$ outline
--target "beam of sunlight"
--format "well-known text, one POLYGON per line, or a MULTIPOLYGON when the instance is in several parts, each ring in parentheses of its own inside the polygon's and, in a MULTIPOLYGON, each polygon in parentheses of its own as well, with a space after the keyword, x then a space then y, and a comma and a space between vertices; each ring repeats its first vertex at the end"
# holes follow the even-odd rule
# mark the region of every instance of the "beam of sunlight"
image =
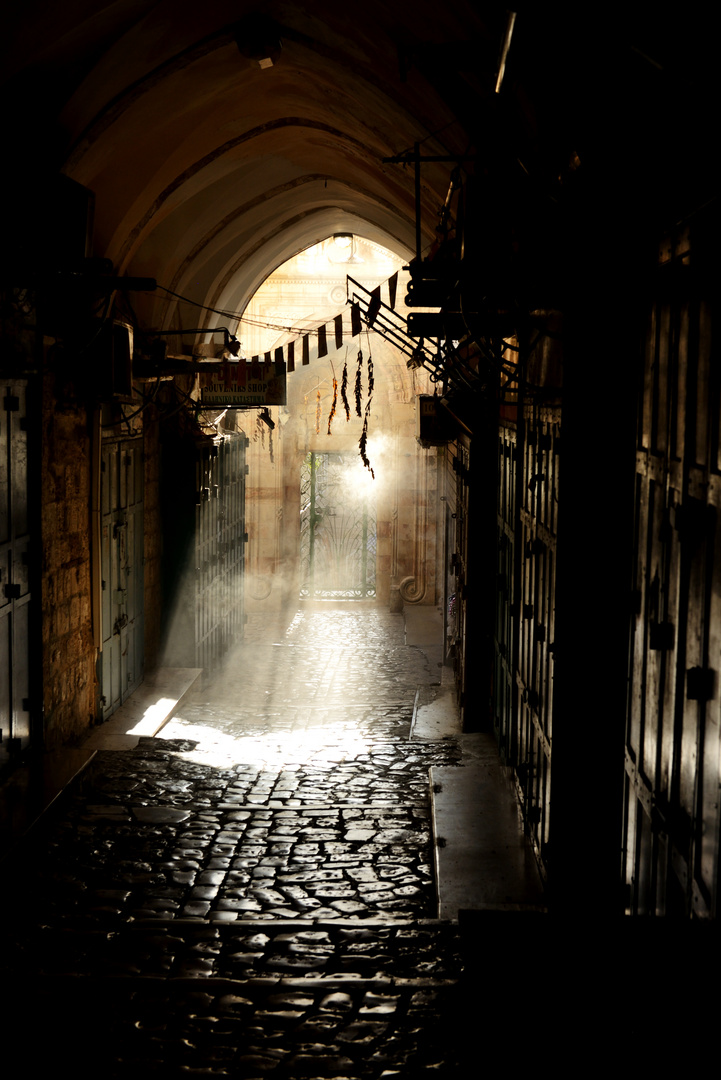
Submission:
POLYGON ((290 767, 312 763, 319 766, 332 766, 368 753, 372 740, 357 731, 354 726, 341 722, 334 724, 327 722, 300 731, 284 732, 270 732, 266 735, 245 733, 241 730, 232 734, 221 731, 211 725, 195 724, 176 715, 159 733, 159 738, 172 740, 179 739, 198 742, 195 750, 182 752, 184 759, 219 768, 227 768, 240 764, 282 770, 290 767))
POLYGON ((157 730, 176 703, 176 698, 161 697, 147 707, 139 721, 125 733, 132 735, 143 735, 152 734, 157 730))

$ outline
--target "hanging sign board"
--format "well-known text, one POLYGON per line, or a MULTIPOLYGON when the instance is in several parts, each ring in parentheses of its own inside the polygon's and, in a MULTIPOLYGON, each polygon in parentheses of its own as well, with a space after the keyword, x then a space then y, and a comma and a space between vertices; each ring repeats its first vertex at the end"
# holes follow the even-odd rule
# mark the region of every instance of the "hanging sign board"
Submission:
POLYGON ((279 405, 286 405, 286 366, 283 360, 247 360, 230 361, 216 368, 212 372, 200 374, 201 404, 234 408, 279 405))

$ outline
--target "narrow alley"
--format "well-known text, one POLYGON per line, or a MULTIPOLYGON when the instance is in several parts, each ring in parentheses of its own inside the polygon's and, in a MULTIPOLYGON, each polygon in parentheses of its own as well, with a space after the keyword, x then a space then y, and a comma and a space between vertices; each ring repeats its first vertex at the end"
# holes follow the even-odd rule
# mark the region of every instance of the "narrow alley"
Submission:
POLYGON ((94 0, 8 6, 0 43, 4 140, 9 159, 0 226, 0 1027, 2 1080, 227 1077, 243 1080, 476 1080, 491 1071, 525 1079, 545 1063, 561 1075, 662 1076, 717 1059, 721 942, 721 364, 718 353, 719 172, 715 147, 719 67, 710 5, 631 6, 499 5, 466 0, 366 0, 362 6, 319 0, 94 0))
POLYGON ((15 987, 16 1023, 31 1025, 39 1007, 51 1023, 40 1040, 31 1036, 24 1067, 44 1076, 47 1065, 63 1063, 75 1076, 186 1075, 254 1077, 378 1077, 457 1074, 448 1029, 460 967, 457 925, 437 921, 430 825, 429 766, 455 764, 460 753, 456 741, 409 741, 416 691, 441 679, 434 653, 404 644, 404 617, 364 604, 308 605, 276 621, 251 617, 246 635, 221 672, 190 693, 156 738, 127 738, 122 750, 99 750, 81 781, 5 875, 12 881, 11 943, 2 950, 4 973, 15 987))

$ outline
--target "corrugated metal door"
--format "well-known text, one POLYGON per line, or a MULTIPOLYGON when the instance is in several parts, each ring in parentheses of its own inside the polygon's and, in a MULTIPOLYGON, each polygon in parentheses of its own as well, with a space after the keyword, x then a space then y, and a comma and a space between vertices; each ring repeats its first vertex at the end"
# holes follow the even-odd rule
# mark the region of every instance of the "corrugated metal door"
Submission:
POLYGON ((100 708, 102 719, 109 717, 142 682, 144 671, 144 517, 143 513, 144 479, 143 440, 136 439, 104 445, 102 453, 101 500, 102 616, 102 678, 100 708))
POLYGON ((30 624, 31 598, 29 574, 30 536, 28 490, 27 382, 23 380, 10 381, 0 380, 0 769, 30 745, 30 624))
POLYGON ((717 302, 715 248, 708 238, 715 234, 700 214, 692 228, 679 231, 661 246, 648 327, 643 390, 637 443, 634 590, 635 615, 631 632, 626 760, 624 863, 629 909, 635 913, 718 916, 720 739, 719 674, 721 664, 721 448, 719 441, 721 372, 712 359, 712 319, 717 302))
POLYGON ((243 592, 246 533, 245 529, 246 439, 244 435, 230 434, 215 442, 200 444, 197 451, 196 470, 195 561, 196 574, 195 597, 195 665, 210 670, 216 666, 231 644, 239 639, 244 623, 244 603, 243 592))

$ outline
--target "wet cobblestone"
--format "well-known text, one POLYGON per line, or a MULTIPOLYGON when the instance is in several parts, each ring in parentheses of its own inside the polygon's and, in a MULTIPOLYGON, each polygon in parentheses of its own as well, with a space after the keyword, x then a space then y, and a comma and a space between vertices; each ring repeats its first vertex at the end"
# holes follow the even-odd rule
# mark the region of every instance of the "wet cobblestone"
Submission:
POLYGON ((429 812, 428 769, 458 760, 455 743, 414 743, 409 738, 415 690, 438 679, 421 651, 403 646, 400 616, 350 607, 302 610, 287 624, 256 626, 226 669, 191 698, 156 739, 141 739, 135 750, 97 754, 89 780, 66 800, 61 813, 23 852, 11 901, 14 925, 0 960, 5 975, 50 1010, 56 1052, 69 1054, 68 1033, 81 1022, 85 1040, 74 1051, 75 1075, 192 1075, 249 1077, 380 1077, 457 1074, 449 1033, 455 1024, 461 960, 455 928, 436 922, 429 812))

